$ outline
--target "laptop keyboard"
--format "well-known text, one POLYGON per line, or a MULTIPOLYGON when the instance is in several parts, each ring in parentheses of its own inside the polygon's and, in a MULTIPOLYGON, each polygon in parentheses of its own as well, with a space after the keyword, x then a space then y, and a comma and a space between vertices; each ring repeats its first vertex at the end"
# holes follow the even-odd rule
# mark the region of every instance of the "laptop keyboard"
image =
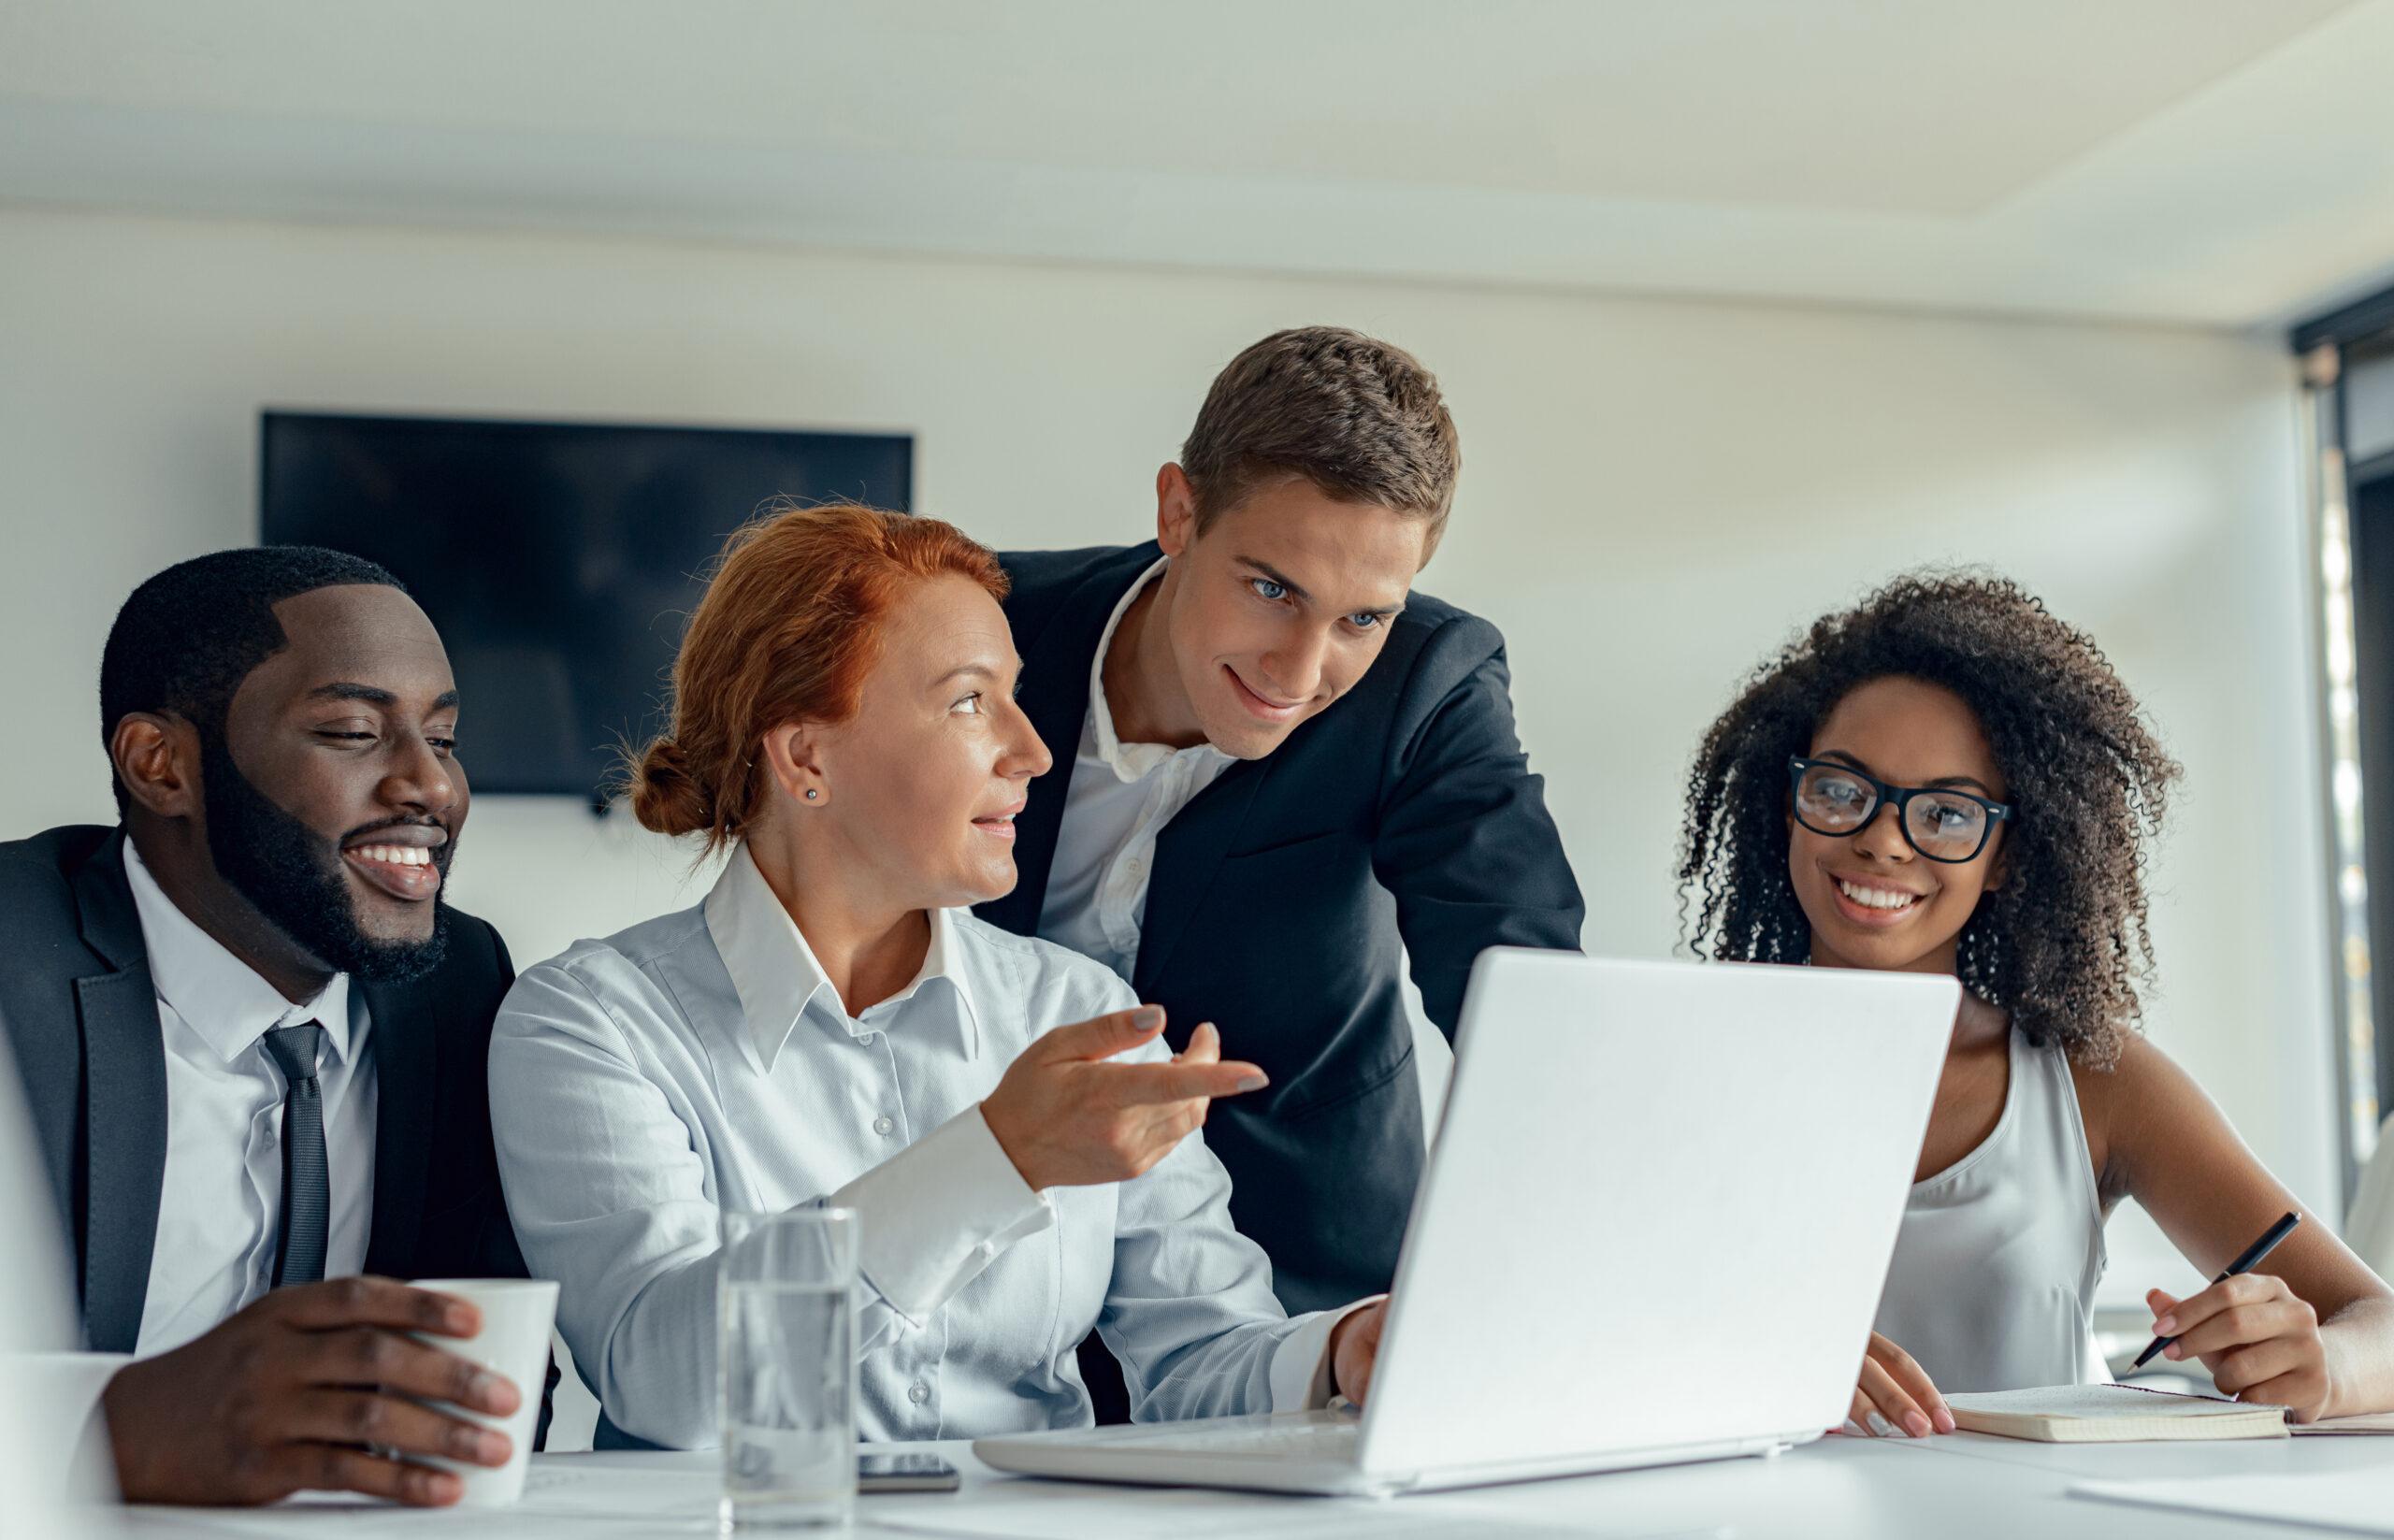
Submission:
POLYGON ((1138 1451, 1215 1456, 1264 1457, 1332 1461, 1352 1461, 1356 1456, 1360 1424, 1353 1421, 1314 1422, 1284 1427, 1253 1427, 1207 1431, 1174 1430, 1137 1439, 1132 1445, 1138 1451))

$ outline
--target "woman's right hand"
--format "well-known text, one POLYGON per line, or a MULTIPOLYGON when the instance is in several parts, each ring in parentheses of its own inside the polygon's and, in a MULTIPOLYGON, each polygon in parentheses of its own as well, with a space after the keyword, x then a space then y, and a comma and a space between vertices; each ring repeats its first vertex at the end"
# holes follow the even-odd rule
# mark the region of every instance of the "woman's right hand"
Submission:
POLYGON ((1163 1028, 1166 1015, 1160 1006, 1145 1006, 1052 1029, 1023 1050, 982 1105, 983 1116, 999 1144, 1032 1189, 1132 1180, 1153 1167, 1204 1120, 1210 1100, 1262 1088, 1269 1082, 1255 1064, 1219 1059, 1219 1035, 1209 1022, 1195 1029, 1187 1050, 1169 1062, 1112 1063, 1112 1058, 1150 1042, 1163 1028))
POLYGON ((1872 1419, 1874 1412, 1894 1432, 1917 1437, 1955 1431, 1953 1415, 1926 1373, 1908 1352, 1875 1331, 1870 1335, 1856 1390, 1849 1411, 1850 1425, 1867 1436, 1877 1436, 1872 1419))

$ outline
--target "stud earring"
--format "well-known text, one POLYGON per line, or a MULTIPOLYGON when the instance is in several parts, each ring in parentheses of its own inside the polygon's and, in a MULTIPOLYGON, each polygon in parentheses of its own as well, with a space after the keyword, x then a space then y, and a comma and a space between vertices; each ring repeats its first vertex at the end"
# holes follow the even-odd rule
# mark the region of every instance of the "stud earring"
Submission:
POLYGON ((805 799, 810 801, 818 799, 819 793, 816 789, 809 788, 804 793, 805 799))

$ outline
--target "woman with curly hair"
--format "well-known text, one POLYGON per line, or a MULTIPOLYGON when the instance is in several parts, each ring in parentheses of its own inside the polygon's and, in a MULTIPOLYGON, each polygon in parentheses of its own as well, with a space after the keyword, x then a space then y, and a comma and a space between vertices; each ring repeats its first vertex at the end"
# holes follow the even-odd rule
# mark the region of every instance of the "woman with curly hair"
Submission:
MULTIPOLYGON (((1985 1391, 2106 1378, 2087 1330, 2109 1213, 2135 1198, 2201 1272, 2214 1274, 2284 1212, 2301 1209, 2186 1073, 2141 1036, 2138 987, 2152 972, 2145 855, 2180 772, 2099 649, 2012 583, 1995 578, 1916 574, 1895 581, 1851 611, 1824 618, 1757 671, 1705 737, 1691 775, 1680 871, 1692 949, 1713 958, 1952 973, 1966 986, 1894 1259, 1850 1413, 1857 1429, 1923 1436, 1954 1427, 1940 1391, 1985 1391)), ((2146 1295, 2170 1359, 2199 1358, 2225 1393, 2288 1407, 2297 1420, 2394 1407, 2394 1294, 2319 1221, 2300 1226, 2259 1272, 2218 1282, 2185 1299, 2146 1295)))

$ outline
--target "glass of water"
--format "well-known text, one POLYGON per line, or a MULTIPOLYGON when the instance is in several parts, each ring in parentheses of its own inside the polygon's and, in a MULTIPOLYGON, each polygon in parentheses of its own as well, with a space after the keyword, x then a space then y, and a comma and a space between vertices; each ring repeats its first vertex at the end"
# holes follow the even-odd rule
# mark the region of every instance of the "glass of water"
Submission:
POLYGON ((826 1207, 766 1214, 723 1212, 718 1298, 723 1466, 722 1528, 845 1526, 852 1518, 856 1487, 858 1344, 854 1297, 858 1268, 858 1219, 854 1210, 826 1207))

